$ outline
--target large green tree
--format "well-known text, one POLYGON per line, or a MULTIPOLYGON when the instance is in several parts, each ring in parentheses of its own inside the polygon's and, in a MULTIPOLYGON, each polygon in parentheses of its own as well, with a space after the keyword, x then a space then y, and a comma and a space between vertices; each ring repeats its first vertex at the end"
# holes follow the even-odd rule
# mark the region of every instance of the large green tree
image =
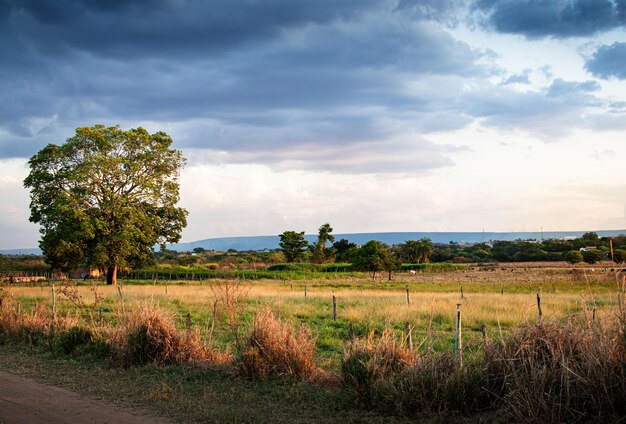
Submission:
POLYGON ((286 231, 279 235, 280 240, 279 245, 284 255, 287 262, 297 262, 303 259, 305 251, 308 246, 308 242, 304 239, 304 232, 286 231))
POLYGON ((117 127, 96 126, 77 128, 76 134, 61 145, 49 144, 30 159, 30 172, 23 185, 30 190, 30 221, 40 224, 41 239, 39 244, 48 263, 54 268, 66 270, 79 266, 99 267, 107 270, 107 284, 116 284, 117 270, 121 267, 139 266, 153 259, 153 246, 178 241, 182 230, 186 225, 187 211, 176 206, 179 199, 179 172, 185 161, 180 151, 171 148, 172 139, 162 131, 150 135, 143 127, 126 131, 117 127))

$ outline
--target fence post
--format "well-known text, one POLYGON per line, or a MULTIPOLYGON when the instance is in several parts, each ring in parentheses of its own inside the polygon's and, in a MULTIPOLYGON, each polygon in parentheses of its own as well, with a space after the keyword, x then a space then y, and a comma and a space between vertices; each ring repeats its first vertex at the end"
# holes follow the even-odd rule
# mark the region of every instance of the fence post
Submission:
POLYGON ((412 335, 411 326, 409 322, 407 321, 405 324, 405 337, 407 344, 408 349, 411 350, 413 349, 412 335))
POLYGON ((117 285, 117 288, 119 296, 121 308, 122 314, 124 317, 125 320, 125 311, 123 297, 120 285, 117 285))
POLYGON ((405 287, 406 293, 406 297, 407 305, 410 305, 410 297, 408 284, 406 284, 405 287))
POLYGON ((455 351, 457 352, 461 365, 463 360, 462 353, 462 338, 461 330, 462 332, 461 319, 461 310, 460 308, 461 304, 457 302, 456 320, 456 324, 455 345, 455 351))
POLYGON ((55 286, 53 282, 52 287, 52 313, 54 318, 56 315, 56 311, 55 294, 55 286))
POLYGON ((304 285, 304 298, 307 299, 307 284, 305 280, 304 285))
POLYGON ((353 341, 354 337, 354 331, 352 322, 350 322, 348 326, 348 333, 350 341, 353 341))
POLYGON ((334 294, 332 296, 333 315, 333 321, 336 321, 336 298, 334 294))
POLYGON ((537 306, 538 312, 537 323, 541 325, 542 319, 541 298, 541 297, 540 293, 537 293, 537 306))
POLYGON ((461 284, 460 289, 460 296, 462 300, 464 297, 463 287, 461 284))

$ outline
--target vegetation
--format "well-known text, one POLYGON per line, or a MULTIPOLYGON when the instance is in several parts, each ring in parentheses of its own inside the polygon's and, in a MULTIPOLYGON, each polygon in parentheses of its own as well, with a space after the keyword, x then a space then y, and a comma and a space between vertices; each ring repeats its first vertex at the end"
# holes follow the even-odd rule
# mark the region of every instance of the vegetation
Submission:
POLYGON ((304 259, 306 249, 308 246, 308 242, 304 238, 304 232, 286 231, 279 236, 280 240, 279 245, 282 252, 287 262, 297 262, 304 259))
MULTIPOLYGON (((107 361, 136 375, 144 365, 170 367, 167 375, 175 375, 181 367, 220 368, 252 380, 283 378, 336 389, 319 388, 328 403, 409 418, 449 420, 482 416, 488 420, 537 422, 612 421, 624 416, 622 402, 626 369, 623 288, 615 295, 616 283, 622 275, 610 273, 592 274, 577 282, 570 268, 555 274, 553 270, 526 271, 514 269, 503 271, 449 271, 405 278, 395 283, 370 282, 367 277, 348 281, 240 281, 222 280, 178 286, 124 284, 119 291, 110 286, 65 284, 57 288, 56 312, 51 309, 49 290, 40 286, 1 288, 0 345, 22 343, 79 361, 107 361), (455 304, 463 303, 463 353, 454 352, 455 304), (542 293, 543 320, 536 319, 536 293, 542 293), (331 319, 331 291, 338 300, 337 321, 331 319), (412 299, 408 305, 405 291, 407 285, 412 299)), ((310 401, 315 398, 307 391, 298 391, 310 401)), ((203 380, 207 391, 213 390, 213 383, 203 380)), ((186 368, 186 376, 199 372, 186 368)))
POLYGON ((118 127, 96 126, 77 128, 76 135, 61 145, 50 144, 29 159, 30 173, 23 183, 30 191, 31 222, 40 224, 42 237, 40 243, 46 262, 56 269, 68 270, 81 266, 107 269, 108 284, 115 284, 118 268, 145 264, 153 259, 152 246, 177 241, 186 223, 186 211, 175 206, 179 199, 178 173, 184 162, 181 152, 170 148, 173 140, 163 132, 152 134, 141 128, 124 131, 118 127))
POLYGON ((376 273, 382 271, 387 271, 389 274, 389 280, 391 280, 391 274, 393 270, 397 269, 398 265, 398 261, 393 256, 388 246, 380 242, 372 240, 359 249, 353 261, 353 266, 355 270, 371 272, 374 280, 376 277, 376 273))
POLYGON ((311 247, 312 251, 312 256, 311 261, 314 263, 320 263, 335 262, 335 253, 336 251, 334 247, 327 247, 328 243, 333 243, 335 239, 332 233, 333 230, 327 222, 318 229, 318 238, 315 244, 311 247))

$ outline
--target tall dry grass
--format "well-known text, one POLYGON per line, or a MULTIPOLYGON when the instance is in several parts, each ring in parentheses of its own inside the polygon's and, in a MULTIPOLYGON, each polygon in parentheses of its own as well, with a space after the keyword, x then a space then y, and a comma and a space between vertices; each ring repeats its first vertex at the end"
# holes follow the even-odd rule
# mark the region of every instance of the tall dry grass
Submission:
POLYGON ((436 353, 432 351, 416 353, 398 344, 397 339, 386 332, 376 341, 371 337, 355 342, 346 349, 342 367, 342 382, 358 404, 375 409, 412 417, 421 417, 436 414, 460 414, 468 416, 490 410, 517 422, 548 423, 575 422, 617 422, 626 418, 626 340, 621 323, 615 321, 595 322, 588 327, 576 319, 563 322, 556 321, 524 325, 514 330, 510 337, 487 344, 482 355, 471 355, 462 362, 451 352, 436 353))
POLYGON ((315 339, 308 328, 302 324, 297 330, 289 323, 283 322, 268 308, 263 308, 256 314, 251 332, 247 340, 247 348, 243 353, 238 363, 239 374, 249 378, 256 378, 268 376, 287 376, 299 379, 313 379, 321 373, 315 363, 315 339))
POLYGON ((229 352, 223 352, 207 343, 201 340, 198 330, 188 331, 186 334, 178 330, 171 315, 152 304, 147 304, 141 307, 133 309, 125 318, 120 325, 110 328, 107 340, 112 349, 112 361, 124 367, 152 364, 163 365, 172 365, 186 363, 220 365, 229 363, 231 359, 229 352))

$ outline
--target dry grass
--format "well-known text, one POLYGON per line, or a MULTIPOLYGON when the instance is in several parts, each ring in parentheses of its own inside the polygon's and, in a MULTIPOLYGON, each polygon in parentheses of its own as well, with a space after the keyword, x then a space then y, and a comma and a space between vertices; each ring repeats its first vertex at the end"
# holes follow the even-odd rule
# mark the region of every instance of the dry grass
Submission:
POLYGON ((626 417, 626 341, 622 325, 615 320, 594 322, 588 327, 585 321, 568 320, 564 322, 552 321, 537 325, 529 324, 517 328, 509 337, 487 345, 482 354, 466 356, 463 362, 451 352, 436 353, 432 351, 413 353, 400 345, 387 331, 377 340, 371 336, 353 343, 347 348, 342 367, 342 379, 348 391, 358 403, 369 408, 411 417, 457 414, 469 416, 489 410, 516 422, 549 423, 574 422, 618 422, 626 417))
POLYGON ((108 340, 113 350, 113 360, 124 367, 149 364, 166 365, 189 363, 216 365, 230 362, 230 356, 228 352, 224 353, 202 341, 197 330, 187 332, 187 334, 183 334, 177 329, 172 317, 159 308, 149 304, 135 309, 131 313, 127 314, 122 325, 111 328, 108 340))
POLYGON ((303 325, 296 331, 292 325, 281 321, 269 308, 264 308, 256 315, 251 333, 248 339, 247 349, 239 360, 238 369, 240 374, 249 378, 265 377, 270 375, 294 377, 300 379, 311 379, 320 374, 314 360, 315 350, 315 338, 313 338, 309 329, 303 325))

